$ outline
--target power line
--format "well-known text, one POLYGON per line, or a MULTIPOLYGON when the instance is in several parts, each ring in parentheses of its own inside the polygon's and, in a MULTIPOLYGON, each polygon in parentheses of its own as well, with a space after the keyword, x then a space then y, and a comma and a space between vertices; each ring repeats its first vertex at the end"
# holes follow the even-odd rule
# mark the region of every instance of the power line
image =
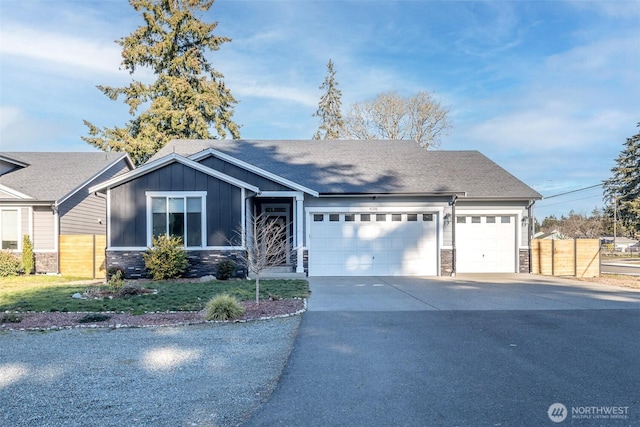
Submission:
MULTIPOLYGON (((583 198, 574 199, 548 204, 536 204, 538 210, 541 210, 552 206, 561 205, 577 201, 590 199, 598 197, 602 197, 599 195, 591 195, 593 196, 581 197, 583 198)), ((542 203, 545 201, 543 200, 538 203, 542 203)))
POLYGON ((594 185, 574 190, 557 194, 549 196, 543 197, 543 199, 547 199, 561 196, 569 194, 586 190, 594 188, 600 187, 604 184, 596 184, 598 185, 594 185))

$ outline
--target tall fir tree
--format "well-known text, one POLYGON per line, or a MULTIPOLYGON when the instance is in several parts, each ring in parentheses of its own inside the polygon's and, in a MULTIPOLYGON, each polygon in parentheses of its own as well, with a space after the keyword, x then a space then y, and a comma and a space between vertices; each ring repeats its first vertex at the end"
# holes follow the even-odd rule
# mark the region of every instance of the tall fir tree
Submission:
POLYGON ((327 65, 327 75, 323 83, 319 88, 324 92, 318 104, 318 109, 312 116, 321 118, 321 123, 313 138, 317 140, 323 139, 328 140, 340 139, 344 128, 344 123, 341 112, 341 91, 337 88, 338 84, 335 78, 336 73, 334 69, 332 60, 330 59, 327 65))
POLYGON ((205 57, 207 50, 215 51, 231 39, 213 34, 218 22, 206 23, 197 18, 196 14, 208 11, 215 0, 129 0, 132 7, 143 16, 145 23, 128 36, 116 41, 122 48, 122 66, 132 74, 139 68, 152 71, 157 80, 149 84, 133 80, 127 87, 96 86, 113 101, 123 97, 133 118, 124 127, 100 128, 84 119, 90 135, 81 139, 105 151, 126 151, 137 165, 143 163, 172 139, 183 138, 225 138, 228 131, 233 138, 240 138, 239 126, 232 120, 236 101, 223 82, 223 75, 215 70, 205 57), (137 114, 139 107, 148 107, 145 111, 137 114))
MULTIPOLYGON (((611 169, 613 176, 603 183, 605 197, 610 200, 615 199, 614 205, 617 205, 617 216, 625 229, 631 234, 636 236, 640 236, 640 132, 626 140, 624 147, 616 160, 616 166, 611 169)), ((636 125, 640 128, 640 122, 636 125)))

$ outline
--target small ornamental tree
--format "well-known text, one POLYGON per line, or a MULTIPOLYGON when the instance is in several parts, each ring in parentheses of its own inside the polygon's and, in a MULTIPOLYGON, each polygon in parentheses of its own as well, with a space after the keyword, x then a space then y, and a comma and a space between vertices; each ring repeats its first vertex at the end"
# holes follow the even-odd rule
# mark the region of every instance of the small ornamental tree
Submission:
POLYGON ((28 235, 23 235, 22 258, 22 264, 25 274, 30 274, 34 272, 35 262, 32 243, 28 235))
POLYGON ((268 268, 284 264, 288 257, 289 245, 287 241, 287 228, 291 225, 280 222, 282 217, 275 217, 261 214, 257 216, 254 215, 249 218, 248 225, 245 230, 240 230, 238 233, 242 238, 246 246, 246 252, 239 255, 240 260, 246 264, 249 271, 255 274, 256 280, 256 303, 259 304, 259 295, 260 277, 263 271, 268 268))
POLYGON ((153 238, 152 247, 142 254, 144 259, 146 268, 152 276, 153 280, 163 280, 177 278, 181 276, 188 267, 188 261, 186 252, 183 248, 183 243, 181 238, 164 234, 153 238))

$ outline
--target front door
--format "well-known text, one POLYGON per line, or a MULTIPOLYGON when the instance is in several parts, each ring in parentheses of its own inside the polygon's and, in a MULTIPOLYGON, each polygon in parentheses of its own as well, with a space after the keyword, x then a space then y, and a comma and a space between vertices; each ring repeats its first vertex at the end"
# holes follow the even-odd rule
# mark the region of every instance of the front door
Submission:
POLYGON ((284 239, 286 239, 285 244, 286 258, 285 265, 291 265, 291 230, 290 205, 285 203, 270 203, 268 204, 263 204, 261 210, 263 215, 267 217, 268 220, 280 228, 284 227, 286 231, 285 233, 277 233, 284 239))

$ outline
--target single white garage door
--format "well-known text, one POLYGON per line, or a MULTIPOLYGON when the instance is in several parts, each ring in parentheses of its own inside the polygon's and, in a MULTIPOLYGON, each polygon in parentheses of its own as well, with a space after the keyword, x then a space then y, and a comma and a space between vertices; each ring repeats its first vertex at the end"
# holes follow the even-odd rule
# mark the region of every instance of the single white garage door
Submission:
POLYGON ((516 257, 517 253, 516 240, 516 216, 488 215, 456 215, 456 271, 460 273, 511 273, 516 272, 516 257))
POLYGON ((315 213, 310 216, 309 276, 437 276, 437 245, 436 214, 430 213, 315 213))

